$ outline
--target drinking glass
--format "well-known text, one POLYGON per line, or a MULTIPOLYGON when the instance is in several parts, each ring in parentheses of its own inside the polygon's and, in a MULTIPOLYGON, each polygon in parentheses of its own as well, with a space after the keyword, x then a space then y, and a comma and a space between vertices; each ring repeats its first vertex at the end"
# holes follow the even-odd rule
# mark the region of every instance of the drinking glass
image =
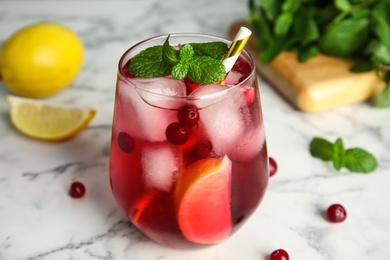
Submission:
MULTIPOLYGON (((163 44, 168 35, 161 35, 140 42, 128 49, 119 60, 115 98, 110 156, 110 183, 114 198, 121 211, 140 231, 153 240, 164 245, 177 248, 183 248, 212 245, 228 239, 254 213, 265 193, 269 176, 267 151, 258 83, 253 59, 247 51, 242 51, 233 68, 222 82, 213 84, 197 84, 186 78, 177 81, 170 76, 155 78, 137 78, 129 73, 128 66, 134 56, 141 51, 149 47, 163 44)), ((219 37, 202 34, 171 34, 169 40, 172 46, 179 48, 184 44, 220 41, 230 45, 230 41, 219 37)))

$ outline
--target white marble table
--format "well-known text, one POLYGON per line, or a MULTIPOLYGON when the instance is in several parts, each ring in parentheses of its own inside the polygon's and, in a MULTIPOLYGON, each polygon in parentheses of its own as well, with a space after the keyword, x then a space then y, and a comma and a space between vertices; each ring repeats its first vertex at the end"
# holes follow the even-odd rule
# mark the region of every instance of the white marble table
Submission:
POLYGON ((117 61, 124 50, 142 39, 159 34, 177 32, 200 32, 227 36, 229 24, 248 15, 247 3, 243 0, 187 0, 77 1, 0 1, 0 43, 21 26, 43 20, 63 23, 73 29, 81 36, 86 48, 85 64, 79 77, 69 88, 50 99, 63 103, 91 105, 97 109, 97 114, 86 130, 72 140, 61 143, 48 143, 24 137, 11 126, 8 116, 8 108, 3 98, 9 91, 0 82, 0 260, 120 259, 137 260, 149 259, 190 260, 206 260, 266 259, 274 249, 283 248, 290 253, 291 259, 308 260, 390 259, 390 109, 375 109, 364 103, 315 114, 307 114, 294 110, 266 83, 260 82, 269 151, 279 164, 279 171, 271 178, 269 188, 261 206, 243 228, 230 239, 219 245, 205 249, 183 251, 164 248, 147 239, 122 217, 113 201, 109 187, 108 175, 109 147, 117 61), (333 140, 342 136, 347 147, 362 146, 377 156, 380 166, 373 174, 365 175, 333 170, 329 165, 311 157, 308 151, 308 144, 313 136, 320 136, 333 140), (331 203, 342 203, 349 213, 345 223, 329 224, 323 217, 323 212, 331 203), (78 200, 71 199, 66 191, 73 180, 81 180, 87 187, 87 196, 78 200))

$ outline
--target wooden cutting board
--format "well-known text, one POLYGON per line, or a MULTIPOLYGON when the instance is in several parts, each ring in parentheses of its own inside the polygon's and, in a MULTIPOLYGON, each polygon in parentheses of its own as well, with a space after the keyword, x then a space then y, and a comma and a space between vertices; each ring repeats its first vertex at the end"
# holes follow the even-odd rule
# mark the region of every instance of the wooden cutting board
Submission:
MULTIPOLYGON (((331 57, 322 54, 301 64, 297 59, 297 54, 290 52, 284 52, 278 55, 271 63, 266 65, 260 62, 258 58, 258 49, 254 35, 252 35, 245 48, 250 52, 255 59, 257 69, 261 77, 268 82, 288 101, 295 107, 300 110, 306 112, 319 112, 346 105, 364 101, 376 95, 384 89, 385 85, 375 72, 363 73, 356 74, 349 71, 353 61, 331 57)), ((229 34, 233 39, 240 26, 245 26, 251 28, 243 21, 238 21, 231 26, 229 34)))

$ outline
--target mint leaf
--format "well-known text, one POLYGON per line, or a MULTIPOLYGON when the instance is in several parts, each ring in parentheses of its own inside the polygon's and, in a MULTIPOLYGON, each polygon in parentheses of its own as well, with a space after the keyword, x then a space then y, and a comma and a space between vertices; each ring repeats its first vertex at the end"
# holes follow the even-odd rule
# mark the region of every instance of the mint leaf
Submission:
POLYGON ((334 56, 344 58, 349 58, 362 49, 363 49, 369 38, 370 20, 364 17, 362 18, 349 18, 337 23, 330 24, 326 29, 322 35, 320 40, 321 50, 325 53, 334 56))
MULTIPOLYGON (((300 45, 304 47, 311 43, 316 41, 320 37, 319 30, 312 13, 308 10, 302 8, 302 9, 297 12, 297 14, 294 19, 293 24, 293 31, 294 33, 301 43, 300 45)), ((315 47, 318 49, 318 46, 315 47)))
POLYGON ((390 34, 389 36, 390 30, 389 22, 390 14, 390 3, 387 1, 379 1, 374 7, 372 11, 372 30, 379 40, 381 40, 384 45, 390 48, 390 34))
POLYGON ((192 46, 188 44, 187 44, 183 46, 180 51, 180 59, 183 60, 191 60, 194 55, 194 51, 192 46))
POLYGON ((346 150, 346 164, 345 166, 351 171, 359 173, 369 173, 373 171, 377 168, 378 164, 376 158, 370 153, 360 148, 352 148, 346 150))
POLYGON ((163 45, 162 54, 162 58, 165 63, 170 65, 173 66, 177 64, 180 61, 179 50, 177 50, 169 44, 169 37, 170 37, 169 35, 163 45))
POLYGON ((190 43, 194 51, 194 56, 207 56, 212 57, 212 58, 217 60, 221 60, 227 51, 228 49, 228 45, 222 42, 208 42, 206 43, 190 43))
POLYGON ((333 146, 333 152, 332 159, 333 165, 336 170, 340 170, 341 168, 345 166, 345 150, 343 142, 341 139, 342 138, 338 138, 333 146))
POLYGON ((346 12, 350 11, 351 7, 351 5, 348 0, 335 0, 335 6, 340 10, 344 12, 346 12))
POLYGON ((285 0, 282 6, 282 11, 285 12, 289 12, 293 13, 295 12, 301 7, 302 3, 301 1, 291 0, 285 0))
POLYGON ((278 16, 278 17, 275 23, 274 31, 275 35, 280 35, 278 36, 285 35, 286 35, 288 31, 292 25, 293 21, 293 14, 289 12, 285 12, 278 16))
POLYGON ((183 79, 186 75, 188 72, 189 66, 188 62, 184 61, 181 61, 181 62, 175 65, 172 69, 172 75, 174 79, 179 80, 183 79))
POLYGON ((160 77, 170 75, 171 70, 171 66, 163 61, 162 55, 163 51, 163 46, 159 45, 160 46, 154 46, 146 49, 142 51, 134 57, 129 66, 129 73, 138 77, 160 77))
POLYGON ((388 48, 382 44, 381 44, 377 46, 376 50, 372 53, 373 55, 373 60, 378 63, 381 64, 390 64, 390 48, 388 48))
POLYGON ((180 50, 176 52, 180 55, 178 55, 178 61, 176 61, 176 65, 173 66, 172 71, 171 73, 174 79, 179 80, 183 79, 187 74, 189 69, 189 66, 188 61, 192 59, 194 52, 192 46, 188 44, 184 44, 180 50))
MULTIPOLYGON (((262 0, 261 2, 257 0, 250 0, 259 2, 263 10, 262 11, 264 12, 264 16, 271 20, 276 18, 276 17, 278 13, 280 9, 281 11, 281 1, 269 0, 262 0)), ((257 6, 253 4, 252 6, 257 6)))
POLYGON ((203 84, 209 84, 221 81, 225 77, 226 73, 224 65, 219 61, 207 56, 202 56, 200 57, 195 57, 189 62, 189 66, 188 75, 189 79, 195 82, 203 84))
POLYGON ((306 47, 308 48, 302 48, 301 54, 300 52, 299 55, 299 60, 300 62, 304 62, 313 57, 317 56, 319 53, 319 49, 314 45, 310 46, 306 47))
POLYGON ((373 155, 361 148, 357 148, 345 149, 344 144, 341 138, 338 138, 334 144, 322 138, 314 137, 310 143, 310 152, 312 156, 321 159, 325 161, 331 161, 335 169, 339 170, 344 167, 348 168, 351 172, 364 173, 368 173, 374 171, 378 165, 376 158, 373 155))
POLYGON ((378 97, 375 102, 375 107, 382 108, 389 107, 390 105, 390 80, 389 78, 385 89, 378 97))
POLYGON ((325 161, 329 161, 332 160, 333 152, 333 144, 325 139, 316 137, 310 143, 310 152, 312 156, 323 160, 325 161))

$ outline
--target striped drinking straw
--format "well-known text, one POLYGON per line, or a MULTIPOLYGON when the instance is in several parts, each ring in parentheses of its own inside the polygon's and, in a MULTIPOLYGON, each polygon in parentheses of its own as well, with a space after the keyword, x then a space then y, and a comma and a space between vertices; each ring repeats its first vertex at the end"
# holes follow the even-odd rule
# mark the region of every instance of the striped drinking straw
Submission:
POLYGON ((252 33, 248 28, 242 26, 237 33, 232 43, 224 57, 222 62, 225 67, 226 73, 229 73, 232 68, 234 65, 241 52, 249 39, 252 33))

